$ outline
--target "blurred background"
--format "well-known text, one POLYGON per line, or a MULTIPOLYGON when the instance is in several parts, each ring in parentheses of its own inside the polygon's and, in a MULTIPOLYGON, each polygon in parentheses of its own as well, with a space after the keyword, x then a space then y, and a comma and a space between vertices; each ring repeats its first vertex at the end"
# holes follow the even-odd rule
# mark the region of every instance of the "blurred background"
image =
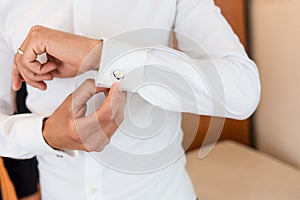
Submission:
MULTIPOLYGON (((220 140, 211 153, 205 159, 199 159, 199 148, 204 138, 210 121, 210 117, 200 117, 198 133, 187 154, 188 158, 188 169, 200 200, 216 200, 220 199, 224 200, 267 200, 271 199, 290 200, 300 200, 300 194, 300 71, 300 0, 215 0, 216 4, 220 7, 222 12, 240 38, 250 56, 257 64, 260 72, 262 87, 261 102, 256 112, 250 119, 242 121, 226 120, 220 140)), ((197 123, 197 116, 185 114, 183 125, 186 135, 193 132, 193 123, 197 123)))

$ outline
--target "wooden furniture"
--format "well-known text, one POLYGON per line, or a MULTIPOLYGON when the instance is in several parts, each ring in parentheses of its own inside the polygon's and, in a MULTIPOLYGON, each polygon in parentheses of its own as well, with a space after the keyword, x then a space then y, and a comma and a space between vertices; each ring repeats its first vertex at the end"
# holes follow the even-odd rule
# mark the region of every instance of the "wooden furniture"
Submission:
POLYGON ((246 1, 244 0, 215 0, 215 3, 221 8, 221 12, 231 25, 233 29, 239 37, 241 41, 247 49, 247 26, 246 5, 246 1))
MULTIPOLYGON (((246 31, 246 11, 245 0, 215 0, 216 4, 221 8, 222 13, 229 22, 235 32, 239 37, 244 46, 247 47, 246 37, 247 38, 246 31)), ((190 150, 197 148, 201 145, 206 134, 211 119, 210 117, 202 116, 200 117, 195 115, 189 114, 183 114, 183 125, 182 125, 185 135, 184 146, 190 150), (192 143, 190 137, 194 137, 195 127, 197 128, 197 124, 199 128, 196 135, 192 143)), ((250 128, 250 120, 246 120, 240 121, 230 119, 226 119, 222 133, 219 140, 231 139, 242 143, 247 145, 251 145, 250 128)))
MULTIPOLYGON (((17 198, 15 190, 13 184, 10 179, 4 165, 2 158, 0 156, 0 195, 2 195, 3 200, 17 200, 17 198)), ((1 196, 0 198, 1 200, 1 196)))
MULTIPOLYGON (((289 19, 295 19, 295 13, 298 13, 296 5, 299 1, 276 1, 270 0, 264 1, 256 0, 251 2, 252 12, 252 27, 255 26, 252 33, 252 45, 256 61, 261 61, 264 65, 260 65, 268 76, 260 76, 265 83, 267 78, 271 79, 272 84, 265 84, 277 89, 264 90, 265 98, 270 98, 270 101, 265 101, 264 113, 259 118, 255 117, 256 123, 260 122, 264 127, 263 131, 257 133, 257 138, 264 137, 265 143, 258 143, 260 148, 268 148, 272 145, 284 153, 279 154, 285 157, 295 157, 297 160, 297 152, 296 148, 292 148, 293 141, 297 141, 297 137, 299 130, 298 126, 292 128, 291 120, 295 119, 295 125, 298 118, 296 106, 290 103, 292 98, 297 101, 295 90, 290 82, 298 79, 287 76, 287 62, 285 56, 289 57, 289 66, 294 66, 296 69, 298 65, 291 64, 291 57, 297 58, 298 52, 294 47, 295 39, 300 34, 296 34, 294 21, 288 24, 289 19), (284 89, 281 78, 281 88, 276 88, 276 78, 272 77, 275 73, 273 69, 286 71, 284 75, 288 83, 284 89), (287 92, 287 88, 291 90, 292 97, 288 101, 282 101, 281 96, 286 100, 288 95, 282 95, 282 88, 287 92), (268 66, 272 67, 272 75, 270 75, 268 66), (287 35, 290 37, 281 40, 277 40, 287 35), (271 114, 277 109, 278 114, 272 115, 271 114), (292 151, 285 151, 284 148, 290 148, 292 151), (286 114, 286 116, 282 114, 283 107, 286 114), (273 104, 275 98, 278 104, 273 104), (282 63, 276 58, 283 59, 282 63), (276 57, 269 56, 275 53, 276 57), (288 47, 293 47, 294 52, 288 47), (286 56, 283 52, 289 52, 286 56), (281 20, 274 21, 274 18, 281 20), (275 95, 270 95, 273 91, 275 95), (274 125, 274 121, 279 123, 274 125), (293 134, 291 138, 287 136, 293 134), (279 117, 283 115, 283 119, 279 117), (277 139, 281 136, 281 140, 277 139)), ((199 159, 199 149, 187 152, 187 170, 190 176, 199 199, 246 200, 271 200, 275 199, 300 200, 300 169, 265 154, 261 151, 255 150, 245 145, 230 141, 220 141, 205 159, 199 159)), ((245 1, 237 0, 216 0, 221 6, 225 15, 233 25, 237 33, 242 33, 238 31, 243 26, 237 20, 240 12, 237 8, 245 1)), ((238 122, 229 120, 223 132, 223 137, 236 138, 240 136, 244 139, 249 126, 249 121, 238 122)), ((201 126, 198 132, 198 137, 202 137, 201 133, 206 129, 201 126)), ((297 142, 293 142, 295 146, 299 146, 297 142)), ((296 74, 292 69, 289 72, 296 74)), ((270 153, 274 153, 271 148, 270 153)), ((242 41, 243 35, 240 35, 242 41)), ((262 111, 257 110, 261 114, 262 111)))
POLYGON ((199 199, 210 200, 280 200, 300 200, 300 170, 292 166, 282 162, 244 145, 231 141, 223 141, 218 143, 210 154, 203 159, 198 159, 198 150, 190 151, 187 155, 187 169, 190 176, 199 199))

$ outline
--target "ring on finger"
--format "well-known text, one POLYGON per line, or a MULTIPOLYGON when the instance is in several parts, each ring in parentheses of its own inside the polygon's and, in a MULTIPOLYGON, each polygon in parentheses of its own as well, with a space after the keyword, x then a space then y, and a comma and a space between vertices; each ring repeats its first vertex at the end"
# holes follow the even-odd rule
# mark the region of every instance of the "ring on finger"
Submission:
POLYGON ((23 55, 24 53, 24 51, 19 48, 18 48, 17 52, 19 55, 23 55))

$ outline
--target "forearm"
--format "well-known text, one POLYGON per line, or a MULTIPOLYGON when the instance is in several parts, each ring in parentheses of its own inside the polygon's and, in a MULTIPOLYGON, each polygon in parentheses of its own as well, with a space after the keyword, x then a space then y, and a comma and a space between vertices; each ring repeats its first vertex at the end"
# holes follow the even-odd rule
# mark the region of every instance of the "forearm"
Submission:
POLYGON ((225 57, 210 57, 206 56, 201 59, 193 59, 183 53, 167 47, 136 47, 135 52, 129 49, 123 51, 129 53, 118 53, 121 55, 107 55, 106 48, 110 47, 109 52, 114 52, 113 48, 124 48, 124 43, 116 41, 108 41, 104 46, 103 61, 100 70, 98 80, 98 85, 104 85, 108 87, 113 82, 118 79, 112 75, 114 71, 122 70, 124 77, 119 81, 122 88, 126 90, 139 93, 145 100, 157 106, 167 110, 179 112, 188 112, 205 115, 243 119, 248 117, 255 109, 258 103, 260 95, 259 77, 256 66, 247 56, 238 54, 225 57), (113 62, 104 62, 108 58, 113 62))

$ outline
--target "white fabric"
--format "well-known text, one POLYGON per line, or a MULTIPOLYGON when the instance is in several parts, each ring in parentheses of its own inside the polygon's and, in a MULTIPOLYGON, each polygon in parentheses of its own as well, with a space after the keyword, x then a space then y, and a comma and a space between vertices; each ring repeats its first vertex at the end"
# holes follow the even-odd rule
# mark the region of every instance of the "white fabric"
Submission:
MULTIPOLYGON (((42 194, 43 199, 75 199, 136 200, 171 199, 178 200, 187 199, 194 200, 196 197, 185 169, 185 159, 181 145, 183 134, 181 128, 181 111, 192 112, 200 114, 223 116, 240 119, 248 117, 258 105, 260 89, 258 73, 255 65, 247 56, 238 39, 211 0, 167 0, 137 1, 127 0, 119 1, 93 0, 89 1, 75 0, 60 1, 56 0, 27 1, 5 0, 0 3, 0 68, 1 72, 0 87, 0 155, 23 158, 38 156, 42 194), (109 86, 114 82, 111 71, 123 69, 127 76, 121 82, 123 89, 128 91, 129 100, 126 105, 125 120, 103 152, 90 154, 78 151, 63 152, 54 150, 47 145, 43 139, 41 131, 43 117, 50 115, 71 92, 87 77, 96 77, 96 73, 91 72, 78 78, 56 79, 48 83, 47 92, 28 87, 27 105, 33 114, 13 116, 13 104, 11 98, 11 68, 14 53, 20 45, 31 26, 38 24, 94 38, 108 37, 103 49, 98 84, 109 86), (189 37, 204 48, 211 60, 189 43, 181 35, 177 35, 179 48, 184 52, 186 57, 196 63, 201 62, 205 72, 208 61, 213 63, 224 88, 225 99, 218 101, 212 98, 202 77, 194 73, 192 68, 177 57, 166 55, 162 57, 158 50, 141 50, 128 55, 118 60, 118 65, 110 65, 107 71, 103 70, 111 55, 109 52, 114 52, 125 47, 121 44, 109 45, 112 37, 124 32, 149 27, 167 30, 172 29, 189 37), (168 91, 154 85, 136 90, 135 86, 153 79, 175 89, 181 105, 177 104, 168 91), (194 92, 195 98, 199 104, 192 104, 189 97, 190 92, 182 88, 178 79, 178 73, 184 74, 194 92), (167 63, 178 70, 175 76, 169 69, 165 70, 154 66, 167 63), (212 107, 214 103, 225 107, 224 113, 214 111, 212 107), (144 64, 150 64, 135 73, 129 74, 133 70, 144 64), (159 123, 163 123, 158 135, 153 134, 159 123), (139 158, 137 154, 146 156, 139 158), (136 173, 126 173, 128 171, 136 173)), ((161 34, 155 41, 164 49, 169 43, 169 35, 161 34)), ((96 100, 100 103, 104 96, 100 96, 96 100)))

